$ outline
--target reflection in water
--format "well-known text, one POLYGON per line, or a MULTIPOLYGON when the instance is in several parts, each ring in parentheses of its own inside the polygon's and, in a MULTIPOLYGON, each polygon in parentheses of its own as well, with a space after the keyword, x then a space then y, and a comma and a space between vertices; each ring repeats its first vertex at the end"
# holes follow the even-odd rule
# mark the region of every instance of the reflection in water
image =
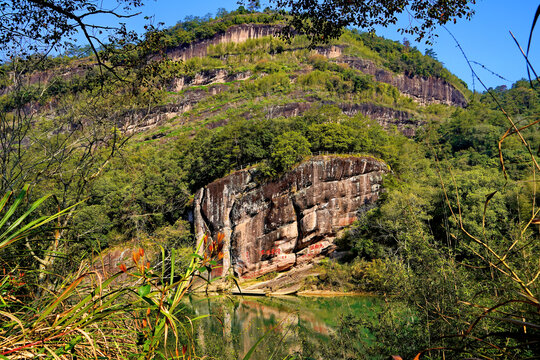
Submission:
MULTIPOLYGON (((255 344, 261 339, 250 360, 284 359, 291 354, 303 354, 305 359, 324 359, 320 344, 328 344, 334 331, 339 325, 341 316, 352 314, 372 317, 378 307, 377 299, 370 297, 344 297, 322 298, 285 297, 277 298, 255 297, 214 297, 208 298, 190 297, 190 306, 195 316, 209 314, 213 315, 198 322, 196 330, 200 352, 208 355, 215 359, 242 359, 255 344), (309 348, 309 357, 304 353, 309 348)), ((365 340, 369 341, 367 332, 365 340)))

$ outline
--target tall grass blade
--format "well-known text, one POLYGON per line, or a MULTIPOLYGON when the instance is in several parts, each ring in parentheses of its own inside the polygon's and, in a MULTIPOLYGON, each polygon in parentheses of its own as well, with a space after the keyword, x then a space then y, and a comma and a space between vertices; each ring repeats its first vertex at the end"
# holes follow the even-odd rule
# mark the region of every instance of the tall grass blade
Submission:
MULTIPOLYGON (((531 28, 528 43, 526 54, 527 56, 528 57, 532 39, 533 32, 537 21, 540 16, 540 5, 539 5, 536 11, 531 28)), ((531 79, 530 68, 529 64, 527 64, 527 69, 528 77, 532 88, 533 87, 534 88, 533 84, 531 79)))
POLYGON ((2 211, 5 205, 11 196, 12 194, 12 192, 7 192, 3 197, 1 201, 0 199, 0 211, 2 211))
POLYGON ((249 360, 255 351, 257 347, 260 343, 270 332, 274 330, 274 327, 270 328, 258 339, 258 340, 250 349, 246 354, 243 359, 244 360, 249 360))
MULTIPOLYGON (((14 202, 8 210, 0 221, 0 227, 1 229, 8 220, 9 220, 16 210, 18 206, 26 194, 28 189, 28 185, 25 185, 24 187, 19 193, 16 198, 14 202)), ((0 235, 0 239, 2 238, 0 235)))
POLYGON ((68 286, 68 288, 49 305, 48 305, 42 313, 40 317, 36 320, 35 324, 37 324, 43 320, 46 317, 59 305, 61 301, 68 297, 73 291, 80 283, 86 275, 86 274, 77 278, 72 284, 68 286))

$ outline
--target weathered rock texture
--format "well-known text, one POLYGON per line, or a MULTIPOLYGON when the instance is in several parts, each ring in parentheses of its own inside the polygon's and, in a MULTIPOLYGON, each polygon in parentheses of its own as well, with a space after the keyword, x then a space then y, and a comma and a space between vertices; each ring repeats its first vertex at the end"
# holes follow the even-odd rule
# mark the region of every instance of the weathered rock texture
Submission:
POLYGON ((172 49, 167 52, 167 56, 173 60, 186 60, 195 57, 203 57, 207 55, 209 46, 214 45, 230 43, 234 42, 235 43, 243 42, 250 39, 257 39, 268 36, 272 36, 280 31, 281 27, 279 25, 257 24, 243 24, 230 27, 224 33, 216 35, 209 39, 192 43, 188 45, 172 49))
POLYGON ((179 116, 184 113, 191 110, 196 104, 210 96, 212 96, 227 90, 227 85, 216 84, 205 90, 199 90, 195 89, 185 92, 181 98, 177 102, 156 106, 150 109, 141 109, 130 111, 124 114, 121 122, 117 125, 121 126, 123 132, 129 134, 149 130, 174 118, 179 116))
POLYGON ((389 170, 384 163, 369 157, 359 157, 319 156, 301 164, 278 180, 259 185, 254 182, 252 176, 254 170, 242 170, 215 181, 198 191, 195 200, 195 229, 198 240, 207 230, 214 239, 219 232, 225 235, 223 250, 224 254, 222 271, 215 273, 219 275, 232 269, 240 278, 247 279, 274 271, 281 271, 310 262, 314 259, 329 255, 335 248, 333 241, 344 227, 351 224, 357 217, 358 213, 371 207, 378 198, 383 174, 389 170))
POLYGON ((414 137, 416 134, 416 130, 424 123, 414 118, 414 114, 406 111, 398 110, 370 103, 346 103, 338 105, 345 115, 352 116, 360 113, 367 117, 377 121, 383 128, 388 129, 394 126, 407 137, 414 137))
POLYGON ((179 92, 188 87, 205 85, 214 84, 218 84, 235 81, 240 81, 248 79, 252 74, 248 70, 247 72, 231 73, 224 69, 216 69, 214 70, 209 70, 204 72, 198 73, 193 77, 184 76, 184 77, 175 78, 170 85, 169 90, 179 92))
MULTIPOLYGON (((397 75, 388 70, 382 69, 370 60, 354 57, 343 56, 343 49, 347 46, 332 46, 328 47, 319 47, 314 50, 323 55, 348 64, 352 67, 363 72, 374 76, 375 80, 393 85, 403 94, 422 104, 439 103, 463 107, 468 103, 463 94, 447 81, 435 77, 425 78, 417 76, 408 76, 401 74, 397 75)), ((243 42, 250 39, 258 39, 264 37, 276 35, 281 29, 280 25, 262 24, 244 24, 233 26, 227 29, 225 33, 216 35, 212 38, 169 50, 167 55, 174 60, 185 60, 195 57, 205 57, 208 53, 208 47, 212 45, 243 42)))
MULTIPOLYGON (((334 105, 340 108, 347 116, 353 116, 359 113, 369 118, 378 122, 383 128, 388 129, 394 126, 407 137, 415 137, 416 131, 423 123, 415 118, 413 113, 379 105, 372 103, 336 103, 325 100, 324 104, 329 105, 334 105)), ((281 116, 286 117, 299 116, 312 107, 315 101, 306 97, 305 102, 294 102, 286 104, 276 105, 269 105, 266 109, 266 118, 276 118, 281 116)), ((249 118, 250 114, 243 115, 249 118)))
POLYGON ((352 66, 351 67, 373 76, 376 81, 386 83, 394 86, 403 94, 410 97, 417 102, 421 104, 441 103, 450 105, 463 107, 467 105, 467 101, 462 93, 451 84, 444 80, 439 78, 433 77, 426 78, 418 76, 407 76, 403 74, 396 75, 390 71, 377 67, 372 61, 355 57, 344 57, 339 60, 352 66))

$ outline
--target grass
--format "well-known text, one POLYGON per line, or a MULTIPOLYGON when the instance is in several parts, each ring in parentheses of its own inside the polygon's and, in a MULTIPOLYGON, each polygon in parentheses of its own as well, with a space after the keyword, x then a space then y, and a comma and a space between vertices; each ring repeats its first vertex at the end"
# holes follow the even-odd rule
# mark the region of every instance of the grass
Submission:
MULTIPOLYGON (((0 358, 84 359, 88 358, 127 359, 184 358, 196 359, 192 323, 207 316, 190 318, 185 315, 182 300, 190 291, 190 287, 196 276, 212 269, 221 257, 222 237, 218 237, 217 241, 208 240, 200 241, 199 250, 203 246, 204 255, 192 254, 190 263, 184 274, 178 278, 174 277, 176 260, 174 252, 169 257, 161 247, 162 267, 152 267, 142 248, 132 253, 132 265, 120 264, 118 272, 109 277, 85 264, 66 278, 55 288, 50 284, 30 284, 32 276, 21 272, 18 266, 4 268, 0 280, 0 358)), ((48 197, 42 198, 32 204, 25 210, 21 209, 28 190, 26 185, 7 208, 12 193, 7 193, 0 201, 0 211, 5 210, 0 225, 3 234, 0 238, 0 250, 7 250, 25 237, 33 236, 45 225, 64 215, 67 209, 51 216, 41 216, 34 220, 27 220, 48 197), (18 218, 12 219, 17 210, 23 212, 18 218)))

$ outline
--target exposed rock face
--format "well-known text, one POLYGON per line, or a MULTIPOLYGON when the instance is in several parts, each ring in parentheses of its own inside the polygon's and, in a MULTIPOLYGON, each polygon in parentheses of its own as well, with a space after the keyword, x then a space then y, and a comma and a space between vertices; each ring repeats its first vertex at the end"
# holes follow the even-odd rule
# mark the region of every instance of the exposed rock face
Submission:
POLYGON ((175 103, 171 103, 154 107, 150 109, 144 109, 134 110, 126 113, 119 124, 122 128, 122 132, 129 134, 149 130, 161 124, 190 110, 199 102, 206 98, 227 90, 227 86, 217 84, 205 90, 191 90, 184 93, 182 98, 175 103))
MULTIPOLYGON (((197 103, 209 97, 228 90, 227 85, 215 84, 205 90, 193 89, 186 91, 178 102, 154 107, 149 110, 130 111, 123 118, 123 122, 119 124, 125 133, 129 134, 149 130, 192 109, 197 103)), ((414 118, 414 114, 406 111, 397 110, 387 107, 371 103, 342 103, 324 102, 339 107, 345 115, 352 116, 360 113, 376 121, 382 126, 387 129, 394 126, 406 136, 411 137, 415 136, 417 128, 423 123, 414 118)), ((270 118, 299 116, 312 107, 317 100, 307 97, 304 102, 296 102, 274 105, 269 105, 264 108, 265 116, 270 118)), ((219 122, 208 123, 206 127, 210 129, 225 125, 228 121, 225 119, 219 122)), ((179 88, 190 86, 184 82, 178 84, 179 88)), ((253 117, 249 111, 242 115, 247 118, 253 117)), ((187 80, 191 85, 195 79, 187 80)), ((208 117, 212 114, 204 114, 208 117)))
POLYGON ((243 42, 249 39, 256 39, 268 36, 272 36, 281 30, 281 26, 277 25, 257 24, 243 24, 230 27, 223 34, 219 34, 210 39, 197 42, 181 47, 169 50, 167 54, 170 59, 175 60, 186 60, 195 57, 203 57, 207 55, 208 46, 213 45, 224 44, 234 42, 236 43, 243 42))
POLYGON ((173 80, 169 89, 170 90, 178 92, 188 87, 205 85, 214 84, 218 84, 235 81, 240 81, 248 79, 252 75, 251 72, 230 73, 226 70, 222 69, 217 69, 215 70, 210 70, 205 72, 197 73, 194 78, 186 77, 180 77, 173 80))
POLYGON ((372 206, 378 198, 383 174, 389 171, 384 163, 369 157, 319 156, 301 164, 278 180, 259 185, 252 180, 253 170, 242 170, 213 182, 197 192, 195 200, 195 232, 199 240, 207 230, 214 239, 219 232, 225 235, 223 250, 224 254, 222 270, 226 272, 231 268, 240 277, 245 279, 276 271, 287 270, 294 266, 309 263, 315 258, 323 257, 334 251, 333 241, 340 231, 356 219, 358 213, 372 206))
MULTIPOLYGON (((35 71, 29 74, 24 74, 20 80, 23 86, 39 85, 44 86, 49 83, 56 77, 66 80, 76 76, 83 76, 95 66, 94 64, 85 64, 79 61, 74 61, 74 64, 68 67, 62 67, 55 69, 44 70, 35 71)), ((11 85, 0 88, 0 95, 4 95, 16 89, 11 85)), ((14 74, 10 73, 11 80, 13 80, 14 74)))
MULTIPOLYGON (((314 50, 320 54, 339 61, 347 63, 352 67, 366 73, 374 76, 375 80, 393 85, 403 94, 410 97, 421 104, 440 103, 462 107, 466 106, 467 101, 462 93, 445 80, 433 77, 425 78, 417 76, 395 75, 390 71, 377 67, 372 61, 355 57, 343 57, 343 50, 346 46, 319 47, 314 50)), ((212 38, 174 49, 169 50, 167 55, 174 60, 185 60, 195 57, 205 57, 208 53, 208 46, 212 45, 243 42, 249 39, 258 39, 264 37, 276 35, 281 29, 280 25, 260 24, 244 24, 229 27, 225 33, 216 35, 212 38)))
POLYGON ((378 105, 371 103, 353 103, 349 104, 339 104, 339 106, 345 115, 352 116, 358 113, 360 113, 368 117, 377 121, 383 128, 387 129, 395 125, 397 129, 407 137, 413 137, 416 135, 416 131, 423 123, 415 119, 412 113, 378 105))
POLYGON ((321 55, 325 56, 331 59, 340 57, 343 53, 343 49, 347 47, 343 45, 333 45, 329 47, 319 47, 315 48, 315 51, 321 55))
MULTIPOLYGON (((383 128, 388 129, 394 126, 407 137, 414 137, 416 133, 416 129, 424 123, 414 118, 414 114, 406 111, 397 110, 387 107, 371 103, 336 103, 329 101, 325 101, 324 104, 329 105, 334 105, 342 110, 345 115, 353 116, 359 113, 369 118, 378 122, 383 128)), ((301 115, 313 106, 315 100, 306 97, 305 102, 295 102, 277 105, 270 105, 265 108, 266 118, 289 117, 301 115)), ((249 119, 251 114, 247 113, 243 115, 249 119)))
POLYGON ((367 74, 373 75, 376 81, 383 82, 394 86, 403 94, 409 96, 414 100, 421 104, 440 103, 450 105, 463 107, 467 105, 467 101, 462 93, 449 83, 443 79, 431 77, 427 78, 416 76, 407 76, 403 74, 395 75, 390 71, 379 68, 372 61, 355 57, 341 58, 340 61, 350 65, 350 66, 367 74))

